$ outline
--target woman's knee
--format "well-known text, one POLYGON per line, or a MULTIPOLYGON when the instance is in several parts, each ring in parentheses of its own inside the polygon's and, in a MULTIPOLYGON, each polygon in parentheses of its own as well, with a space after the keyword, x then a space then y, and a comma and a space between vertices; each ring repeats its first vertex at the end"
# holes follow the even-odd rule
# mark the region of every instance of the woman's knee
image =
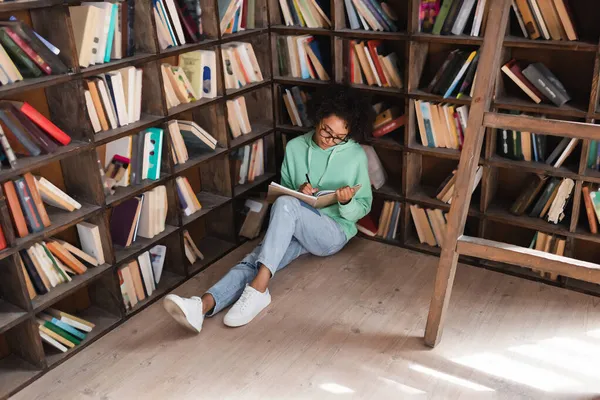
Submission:
POLYGON ((279 196, 274 203, 272 212, 280 212, 293 213, 296 208, 297 208, 299 200, 291 196, 279 196))

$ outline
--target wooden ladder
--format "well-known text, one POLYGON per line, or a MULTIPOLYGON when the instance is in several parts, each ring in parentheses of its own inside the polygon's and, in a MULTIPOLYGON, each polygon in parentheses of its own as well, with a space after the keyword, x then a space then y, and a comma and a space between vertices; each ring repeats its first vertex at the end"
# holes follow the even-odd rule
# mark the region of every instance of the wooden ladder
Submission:
POLYGON ((600 265, 509 244, 463 235, 486 128, 502 128, 520 131, 532 131, 542 134, 600 140, 600 125, 596 125, 490 112, 490 108, 497 72, 500 68, 503 41, 508 23, 511 0, 494 0, 490 2, 489 15, 481 51, 471 108, 458 168, 453 199, 450 210, 445 238, 439 262, 425 333, 425 343, 433 348, 440 341, 447 312, 459 255, 464 255, 531 268, 591 282, 600 282, 600 265))

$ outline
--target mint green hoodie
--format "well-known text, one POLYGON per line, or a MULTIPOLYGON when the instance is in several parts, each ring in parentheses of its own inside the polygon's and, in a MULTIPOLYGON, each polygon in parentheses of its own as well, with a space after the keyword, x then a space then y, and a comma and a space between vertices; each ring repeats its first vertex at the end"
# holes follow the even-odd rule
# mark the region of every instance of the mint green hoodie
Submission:
POLYGON ((362 185, 351 201, 344 205, 339 203, 319 210, 324 214, 335 220, 343 229, 348 240, 357 234, 356 222, 370 212, 372 201, 372 194, 370 181, 368 173, 368 163, 366 154, 359 144, 352 140, 325 150, 321 149, 312 139, 314 130, 288 142, 281 171, 281 184, 289 189, 298 190, 300 186, 306 182, 306 174, 308 174, 313 187, 323 190, 335 190, 344 186, 362 185))

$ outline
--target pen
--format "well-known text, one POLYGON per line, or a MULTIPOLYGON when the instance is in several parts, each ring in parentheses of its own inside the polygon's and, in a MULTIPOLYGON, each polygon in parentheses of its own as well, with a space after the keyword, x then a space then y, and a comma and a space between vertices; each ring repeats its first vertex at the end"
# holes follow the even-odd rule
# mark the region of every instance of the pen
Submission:
POLYGON ((312 185, 310 181, 310 179, 308 173, 305 175, 308 183, 312 185))

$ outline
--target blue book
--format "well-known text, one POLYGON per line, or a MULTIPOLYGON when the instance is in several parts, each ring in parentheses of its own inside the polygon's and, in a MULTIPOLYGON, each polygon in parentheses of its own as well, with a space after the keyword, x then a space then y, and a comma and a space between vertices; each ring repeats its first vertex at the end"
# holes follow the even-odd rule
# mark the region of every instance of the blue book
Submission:
POLYGON ((356 11, 352 2, 352 0, 344 0, 346 11, 350 25, 351 30, 352 29, 360 29, 360 23, 358 19, 356 11))
POLYGON ((178 42, 175 36, 175 34, 171 25, 169 21, 168 15, 162 0, 153 0, 154 2, 154 7, 156 8, 160 18, 161 18, 168 30, 168 31, 173 43, 177 46, 178 42))
POLYGON ((390 221, 390 223, 388 231, 386 235, 386 239, 388 240, 392 240, 394 239, 394 235, 397 228, 396 223, 397 218, 398 220, 398 215, 400 211, 400 203, 395 201, 390 221))
POLYGON ((237 9, 234 15, 233 23, 232 28, 232 33, 234 33, 238 32, 238 28, 239 20, 241 17, 241 7, 237 9))
MULTIPOLYGON (((148 168, 148 179, 156 180, 160 178, 161 166, 163 135, 163 130, 159 128, 148 128, 146 131, 146 136, 149 137, 149 141, 151 148, 148 149, 144 148, 145 157, 147 153, 149 167, 148 168)), ((148 140, 146 140, 144 144, 148 144, 148 140)))
POLYGON ((54 318, 52 318, 51 322, 55 325, 69 333, 79 339, 83 340, 86 338, 86 334, 76 329, 70 325, 63 322, 54 318))
POLYGON ((421 102, 421 112, 423 117, 426 134, 428 143, 428 147, 437 147, 435 141, 431 121, 431 116, 426 102, 421 102))
POLYGON ((531 133, 531 137, 533 150, 534 156, 534 161, 538 162, 539 160, 538 155, 536 138, 534 133, 531 133))
POLYGON ((113 42, 114 38, 115 26, 117 22, 117 14, 118 8, 117 4, 113 4, 111 14, 111 20, 107 38, 106 48, 104 58, 104 62, 109 62, 111 58, 111 54, 113 42))

